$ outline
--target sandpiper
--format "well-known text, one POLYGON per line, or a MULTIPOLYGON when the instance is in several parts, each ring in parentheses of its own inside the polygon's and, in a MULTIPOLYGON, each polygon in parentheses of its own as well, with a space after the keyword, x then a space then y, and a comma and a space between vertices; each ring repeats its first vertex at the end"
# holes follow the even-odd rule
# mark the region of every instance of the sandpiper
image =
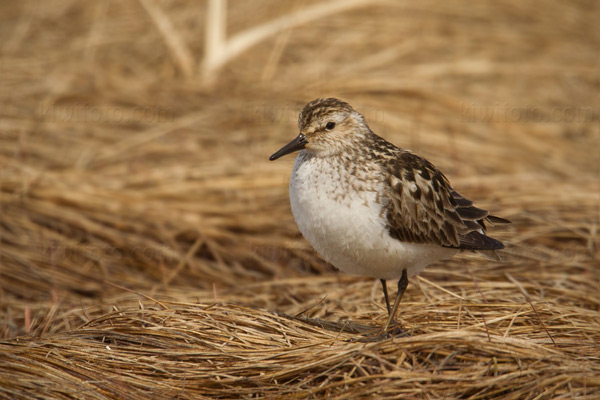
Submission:
POLYGON ((408 283, 408 277, 413 276, 435 261, 449 259, 461 250, 492 251, 504 248, 502 242, 485 235, 486 222, 508 223, 505 219, 490 215, 488 211, 476 207, 452 188, 447 178, 429 161, 407 150, 397 147, 371 131, 363 116, 345 102, 334 98, 319 98, 307 104, 301 111, 298 121, 299 135, 271 156, 269 160, 275 160, 287 154, 300 150, 295 161, 289 187, 291 208, 300 232, 325 260, 346 273, 378 278, 381 282, 388 312, 388 318, 384 332, 393 324, 398 307, 408 283), (386 280, 398 279, 398 291, 392 308, 389 301, 386 280))

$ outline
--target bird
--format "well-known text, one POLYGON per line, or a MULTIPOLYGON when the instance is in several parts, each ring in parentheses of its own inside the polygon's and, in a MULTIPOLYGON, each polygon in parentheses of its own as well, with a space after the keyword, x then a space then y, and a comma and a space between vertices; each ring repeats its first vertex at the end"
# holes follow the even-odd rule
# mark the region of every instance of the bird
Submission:
POLYGON ((413 152, 396 146, 373 132, 362 115, 345 102, 335 98, 317 98, 304 106, 298 117, 299 133, 294 139, 270 156, 271 161, 298 151, 289 183, 289 194, 292 213, 302 235, 323 259, 345 273, 380 279, 388 316, 383 332, 387 332, 396 324, 395 317, 410 278, 424 270, 431 263, 452 258, 457 252, 466 250, 492 253, 505 247, 502 242, 486 235, 487 223, 510 223, 507 219, 492 215, 486 210, 474 206, 473 202, 455 191, 446 176, 429 161, 413 152), (397 280, 397 293, 391 307, 387 287, 387 280, 397 280))

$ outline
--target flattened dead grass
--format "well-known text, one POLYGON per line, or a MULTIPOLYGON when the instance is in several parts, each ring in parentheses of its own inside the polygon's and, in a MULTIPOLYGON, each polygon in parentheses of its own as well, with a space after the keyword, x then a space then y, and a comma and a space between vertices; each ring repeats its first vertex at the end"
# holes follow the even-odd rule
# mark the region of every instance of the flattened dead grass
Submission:
MULTIPOLYGON (((600 220, 598 62, 600 8, 595 3, 571 2, 543 6, 507 0, 493 3, 385 2, 346 10, 267 38, 217 70, 210 85, 202 69, 205 5, 187 2, 89 3, 50 0, 39 6, 0 4, 1 93, 0 144, 0 397, 65 399, 228 398, 420 398, 521 399, 600 398, 600 220), (430 159, 448 175, 456 189, 514 223, 493 229, 493 236, 508 243, 501 263, 466 254, 433 266, 409 284, 400 318, 409 336, 374 342, 356 341, 384 324, 386 313, 377 281, 334 274, 298 234, 288 206, 287 186, 292 160, 269 163, 266 158, 294 135, 296 114, 304 103, 318 96, 339 96, 363 112, 375 132, 430 159)), ((228 4, 228 35, 239 34, 294 10, 311 10, 318 0, 293 4, 262 0, 263 7, 228 4)))

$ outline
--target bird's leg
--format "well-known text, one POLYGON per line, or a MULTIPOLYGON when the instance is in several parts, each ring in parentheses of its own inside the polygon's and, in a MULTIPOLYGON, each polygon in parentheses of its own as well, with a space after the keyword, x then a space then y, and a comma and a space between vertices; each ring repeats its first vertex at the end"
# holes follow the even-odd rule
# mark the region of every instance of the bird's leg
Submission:
POLYGON ((380 280, 383 290, 385 300, 388 313, 389 316, 391 313, 391 309, 390 307, 388 293, 387 288, 387 284, 385 279, 380 279, 380 280))
POLYGON ((398 289, 397 293, 392 310, 389 314, 389 317, 384 329, 386 333, 394 321, 395 315, 397 311, 399 304, 408 285, 407 270, 403 269, 401 277, 398 283, 398 289))
POLYGON ((383 331, 374 336, 370 335, 357 339, 353 339, 350 341, 367 342, 371 342, 383 340, 390 338, 391 336, 402 335, 407 335, 402 329, 396 328, 391 332, 387 332, 391 325, 396 325, 394 318, 400 302, 408 283, 407 273, 406 269, 403 269, 401 277, 398 283, 398 292, 393 307, 390 307, 389 298, 387 288, 387 283, 385 279, 380 279, 388 312, 389 317, 383 331))

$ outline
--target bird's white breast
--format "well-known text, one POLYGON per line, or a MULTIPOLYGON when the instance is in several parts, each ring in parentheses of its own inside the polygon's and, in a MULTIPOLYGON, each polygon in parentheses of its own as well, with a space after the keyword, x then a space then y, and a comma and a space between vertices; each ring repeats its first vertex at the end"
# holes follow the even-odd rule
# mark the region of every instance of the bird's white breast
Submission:
POLYGON ((457 251, 431 244, 418 244, 401 242, 389 235, 386 225, 383 195, 386 183, 383 175, 375 169, 357 166, 350 167, 341 159, 333 157, 327 158, 311 157, 303 151, 297 156, 290 182, 290 199, 292 211, 299 229, 307 240, 325 260, 346 273, 386 279, 399 279, 405 267, 411 276, 419 272, 432 262, 452 257, 457 251))

